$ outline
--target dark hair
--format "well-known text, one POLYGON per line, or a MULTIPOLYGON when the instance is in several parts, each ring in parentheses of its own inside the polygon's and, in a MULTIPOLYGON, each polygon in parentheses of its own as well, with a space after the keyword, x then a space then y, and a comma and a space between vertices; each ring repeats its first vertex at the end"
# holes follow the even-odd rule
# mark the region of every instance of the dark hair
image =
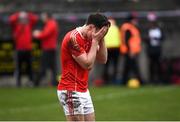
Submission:
POLYGON ((86 25, 92 24, 96 26, 94 27, 101 28, 104 26, 110 26, 110 22, 109 22, 107 17, 99 13, 94 13, 96 14, 90 14, 87 20, 86 21, 86 25))
POLYGON ((52 18, 52 13, 48 12, 46 12, 46 13, 48 17, 48 18, 52 18))
POLYGON ((137 14, 132 12, 133 13, 129 13, 126 18, 126 22, 127 20, 128 22, 134 20, 134 19, 138 19, 137 14))
POLYGON ((40 14, 45 14, 48 18, 52 18, 52 14, 49 12, 43 12, 40 14))

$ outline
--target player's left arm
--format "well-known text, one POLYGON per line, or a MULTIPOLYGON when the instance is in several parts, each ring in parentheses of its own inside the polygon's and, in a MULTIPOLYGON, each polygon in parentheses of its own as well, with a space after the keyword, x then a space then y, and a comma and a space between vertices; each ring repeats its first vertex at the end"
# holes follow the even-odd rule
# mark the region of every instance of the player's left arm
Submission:
POLYGON ((96 60, 100 63, 105 64, 107 62, 107 58, 108 54, 107 47, 105 45, 104 39, 102 39, 99 43, 99 50, 97 51, 96 60))
POLYGON ((36 30, 33 32, 33 36, 36 38, 37 38, 41 40, 45 38, 48 38, 50 35, 51 37, 51 35, 54 31, 54 27, 55 29, 54 25, 50 24, 47 25, 46 24, 44 28, 41 32, 40 30, 36 30))
POLYGON ((33 26, 38 22, 39 18, 37 15, 31 12, 29 12, 28 15, 29 15, 29 19, 31 24, 31 26, 33 26))

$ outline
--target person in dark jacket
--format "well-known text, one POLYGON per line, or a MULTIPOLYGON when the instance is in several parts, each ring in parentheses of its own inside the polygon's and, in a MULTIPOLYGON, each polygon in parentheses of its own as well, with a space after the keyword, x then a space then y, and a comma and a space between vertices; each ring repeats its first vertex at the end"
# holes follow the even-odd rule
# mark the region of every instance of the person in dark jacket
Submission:
POLYGON ((149 26, 148 32, 147 47, 147 51, 149 62, 149 68, 150 78, 150 82, 155 84, 160 83, 162 79, 161 78, 161 62, 162 48, 162 44, 164 39, 164 35, 162 30, 158 24, 156 16, 154 13, 150 13, 148 14, 149 26))

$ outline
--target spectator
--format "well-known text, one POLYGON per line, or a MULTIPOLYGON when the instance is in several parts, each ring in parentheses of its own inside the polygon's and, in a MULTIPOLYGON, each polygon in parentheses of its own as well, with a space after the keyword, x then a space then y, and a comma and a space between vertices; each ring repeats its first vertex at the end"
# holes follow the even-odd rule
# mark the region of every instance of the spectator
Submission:
POLYGON ((141 39, 139 29, 137 27, 138 21, 136 17, 132 15, 131 15, 127 18, 127 22, 126 22, 121 26, 122 42, 120 49, 121 53, 124 54, 124 65, 123 76, 122 81, 125 85, 129 78, 130 72, 131 72, 135 73, 132 75, 136 75, 136 77, 142 84, 142 81, 139 69, 138 62, 137 63, 138 56, 141 51, 141 39))
POLYGON ((149 24, 148 35, 147 46, 147 50, 149 61, 149 65, 150 81, 153 83, 160 83, 161 81, 161 66, 160 59, 161 61, 162 44, 163 40, 164 36, 163 38, 163 33, 156 20, 156 16, 152 13, 151 13, 149 14, 148 15, 149 24))
POLYGON ((111 25, 108 31, 108 32, 105 37, 105 43, 108 50, 108 60, 105 66, 103 75, 104 81, 107 85, 110 81, 114 81, 114 83, 117 79, 118 66, 119 52, 120 45, 121 43, 119 29, 117 25, 116 26, 116 22, 115 19, 111 18, 109 18, 109 23, 110 21, 111 25), (110 75, 109 72, 109 68, 111 65, 112 63, 113 65, 113 71, 110 75))
POLYGON ((13 35, 15 43, 16 53, 15 57, 16 65, 15 65, 16 67, 15 74, 17 86, 19 87, 21 86, 21 82, 22 70, 23 63, 26 63, 26 70, 27 70, 30 81, 33 82, 33 77, 32 62, 32 58, 31 54, 32 48, 32 29, 33 27, 36 23, 38 19, 39 18, 35 15, 31 13, 29 13, 25 11, 21 11, 13 14, 9 17, 9 21, 12 28, 13 35))
POLYGON ((40 82, 44 76, 46 72, 47 68, 50 68, 52 74, 51 75, 51 85, 56 86, 57 84, 57 67, 56 62, 57 60, 56 55, 57 57, 56 50, 57 46, 58 32, 58 25, 56 21, 50 14, 46 13, 42 13, 41 16, 42 21, 46 24, 45 25, 42 31, 39 30, 35 30, 33 34, 35 38, 40 39, 41 41, 42 54, 41 61, 41 65, 40 72, 36 85, 39 85, 40 82))

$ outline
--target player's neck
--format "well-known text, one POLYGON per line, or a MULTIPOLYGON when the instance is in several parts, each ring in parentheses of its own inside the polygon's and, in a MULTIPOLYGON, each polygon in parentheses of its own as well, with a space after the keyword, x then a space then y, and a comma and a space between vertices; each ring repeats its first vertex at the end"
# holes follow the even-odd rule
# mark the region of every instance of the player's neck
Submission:
POLYGON ((86 25, 79 27, 79 30, 82 36, 82 37, 86 39, 87 37, 86 32, 87 34, 87 30, 86 25))

